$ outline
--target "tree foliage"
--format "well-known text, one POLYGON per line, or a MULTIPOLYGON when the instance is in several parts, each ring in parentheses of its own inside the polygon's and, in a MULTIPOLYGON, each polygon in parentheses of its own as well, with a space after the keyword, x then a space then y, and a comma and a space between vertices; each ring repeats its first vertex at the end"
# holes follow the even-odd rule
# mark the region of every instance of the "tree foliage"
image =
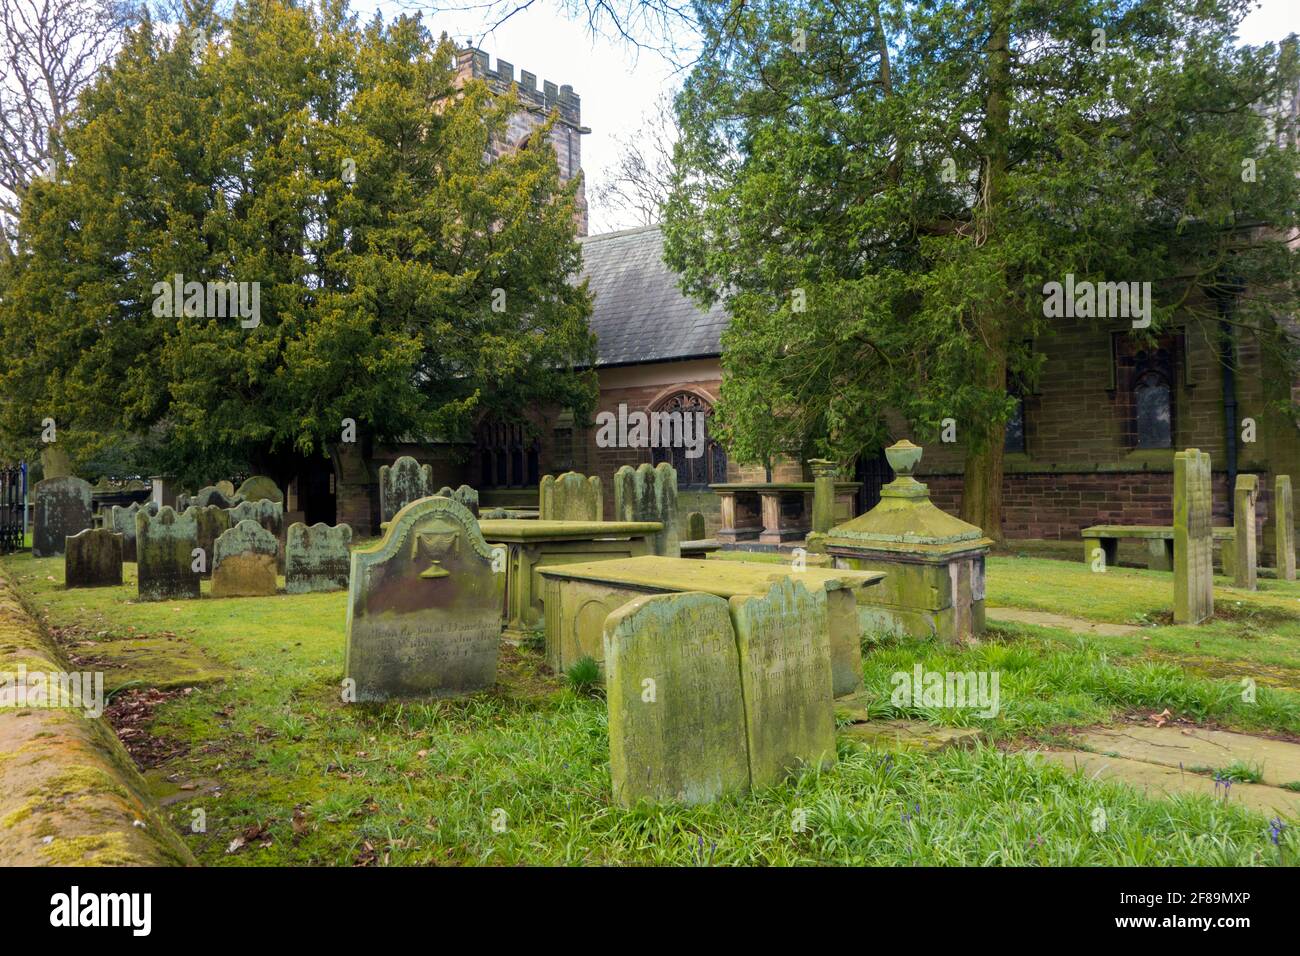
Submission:
POLYGON ((149 464, 200 480, 274 452, 314 453, 339 440, 344 419, 353 419, 361 436, 466 439, 475 417, 553 403, 585 410, 595 401, 592 376, 571 371, 593 359, 589 294, 571 280, 581 261, 574 235, 575 184, 563 185, 545 134, 502 150, 507 118, 518 104, 475 81, 456 88, 451 45, 433 39, 417 17, 359 24, 342 0, 303 5, 287 0, 248 0, 223 17, 198 9, 176 33, 147 21, 129 35, 120 55, 84 96, 65 136, 57 181, 36 183, 24 202, 20 255, 4 278, 0 321, 5 353, 3 425, 11 440, 35 439, 41 419, 55 418, 61 439, 86 458, 127 435, 149 434, 162 459, 149 464), (253 328, 236 316, 159 315, 157 284, 178 274, 187 281, 259 283, 261 320, 253 328))
POLYGON ((1033 342, 1052 333, 1043 309, 1044 285, 1072 273, 1080 281, 1151 281, 1158 304, 1148 334, 1185 317, 1218 318, 1202 293, 1231 279, 1249 288, 1235 321, 1263 336, 1280 312, 1294 312, 1296 252, 1283 242, 1297 226, 1297 151, 1269 117, 1297 82, 1294 46, 1237 47, 1232 32, 1249 5, 1243 0, 917 0, 756 0, 696 4, 707 50, 677 100, 681 136, 666 224, 667 255, 690 291, 705 301, 725 298, 734 318, 724 338, 724 377, 719 417, 734 456, 749 462, 812 452, 846 460, 886 439, 888 410, 902 413, 922 440, 937 436, 943 418, 955 418, 967 453, 963 514, 997 535, 1008 382, 1031 384, 1042 360, 1033 342), (1243 176, 1244 160, 1254 162, 1253 182, 1243 176))

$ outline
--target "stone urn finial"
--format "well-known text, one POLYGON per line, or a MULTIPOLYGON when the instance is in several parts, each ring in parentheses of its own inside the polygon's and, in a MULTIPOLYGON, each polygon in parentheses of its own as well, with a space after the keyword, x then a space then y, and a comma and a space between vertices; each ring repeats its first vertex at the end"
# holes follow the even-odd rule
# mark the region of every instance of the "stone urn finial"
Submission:
POLYGON ((890 465, 898 477, 911 477, 913 470, 922 457, 923 449, 907 440, 903 439, 884 450, 890 465))

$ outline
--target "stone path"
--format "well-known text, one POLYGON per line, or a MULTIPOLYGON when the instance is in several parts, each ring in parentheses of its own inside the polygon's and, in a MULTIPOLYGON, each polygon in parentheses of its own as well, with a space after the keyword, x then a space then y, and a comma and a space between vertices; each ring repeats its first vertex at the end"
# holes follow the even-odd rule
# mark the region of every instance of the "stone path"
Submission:
POLYGON ((1144 630, 1138 626, 1093 621, 1029 609, 1002 607, 986 607, 986 619, 990 621, 1036 625, 1066 630, 1076 633, 1105 636, 1122 636, 1144 630))
POLYGON ((1088 751, 1051 749, 1029 752, 1030 759, 1050 761, 1098 779, 1119 781, 1156 796, 1169 796, 1181 793, 1203 793, 1265 813, 1300 815, 1300 792, 1282 788, 1282 784, 1300 783, 1300 744, 1223 731, 1174 727, 1158 728, 1133 725, 1089 730, 1076 736, 1073 740, 1088 751), (1260 773, 1261 783, 1233 782, 1229 788, 1215 782, 1212 773, 1235 765, 1247 767, 1260 773))

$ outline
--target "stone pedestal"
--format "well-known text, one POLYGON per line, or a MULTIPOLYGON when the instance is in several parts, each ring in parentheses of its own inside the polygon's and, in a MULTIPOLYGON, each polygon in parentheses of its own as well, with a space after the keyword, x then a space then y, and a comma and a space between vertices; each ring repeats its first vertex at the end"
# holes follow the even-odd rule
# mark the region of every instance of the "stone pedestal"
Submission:
POLYGON ((885 451, 898 478, 881 489, 881 502, 868 513, 831 529, 827 534, 810 534, 808 550, 830 554, 837 568, 884 572, 886 576, 880 587, 857 592, 858 610, 864 628, 958 642, 984 633, 985 558, 992 543, 980 529, 940 510, 929 499, 927 487, 910 476, 921 455, 921 448, 903 440, 885 451))
POLYGON ((1258 476, 1251 474, 1242 474, 1237 476, 1234 492, 1235 557, 1233 577, 1235 586, 1242 589, 1257 590, 1256 506, 1258 495, 1258 476))

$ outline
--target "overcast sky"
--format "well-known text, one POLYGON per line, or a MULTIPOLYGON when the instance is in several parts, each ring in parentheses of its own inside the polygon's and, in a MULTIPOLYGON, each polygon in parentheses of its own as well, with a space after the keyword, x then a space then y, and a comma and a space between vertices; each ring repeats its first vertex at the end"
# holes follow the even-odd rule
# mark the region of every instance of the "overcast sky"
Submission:
MULTIPOLYGON (((621 41, 591 34, 585 22, 572 21, 563 14, 560 0, 536 0, 486 37, 483 32, 492 24, 481 12, 433 12, 439 4, 422 5, 416 0, 354 0, 356 9, 363 11, 377 6, 387 17, 402 12, 424 11, 426 23, 435 34, 445 31, 462 46, 470 40, 489 53, 494 69, 498 54, 514 65, 516 73, 523 68, 537 75, 539 87, 543 80, 570 85, 581 98, 583 124, 593 131, 583 137, 582 158, 588 184, 600 180, 614 163, 618 151, 614 136, 633 133, 662 90, 676 86, 679 81, 672 66, 653 52, 638 53, 621 41)), ((1242 24, 1241 41, 1256 44, 1280 39, 1292 31, 1300 32, 1300 0, 1259 0, 1259 8, 1242 24)), ((636 225, 592 205, 590 229, 593 234, 636 225)))

